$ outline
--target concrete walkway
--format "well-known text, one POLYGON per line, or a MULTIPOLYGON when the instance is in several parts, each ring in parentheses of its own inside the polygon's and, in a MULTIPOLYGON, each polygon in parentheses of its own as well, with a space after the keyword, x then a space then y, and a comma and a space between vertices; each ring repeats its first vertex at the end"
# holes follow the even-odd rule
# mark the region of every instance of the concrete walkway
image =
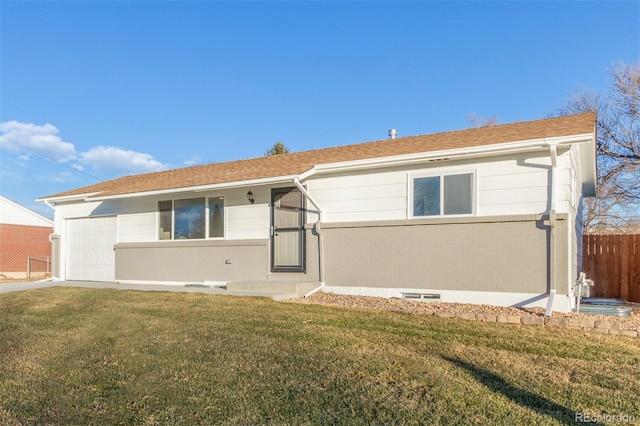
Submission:
POLYGON ((220 295, 267 297, 277 300, 283 300, 292 297, 287 293, 283 293, 281 290, 269 291, 263 288, 258 291, 246 290, 229 290, 219 287, 199 287, 179 285, 132 284, 123 284, 112 282, 63 281, 38 281, 32 282, 6 283, 0 284, 0 294, 18 291, 22 291, 36 289, 58 287, 75 287, 105 289, 148 291, 180 292, 189 293, 202 293, 220 295))

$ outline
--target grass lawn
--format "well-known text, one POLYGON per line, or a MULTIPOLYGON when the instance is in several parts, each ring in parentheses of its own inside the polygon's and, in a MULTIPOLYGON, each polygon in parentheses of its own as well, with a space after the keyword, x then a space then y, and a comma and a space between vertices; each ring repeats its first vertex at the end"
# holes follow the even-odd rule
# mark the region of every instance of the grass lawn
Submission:
POLYGON ((398 424, 444 424, 530 425, 575 424, 575 414, 633 416, 640 423, 640 339, 595 334, 574 330, 487 323, 404 314, 274 302, 267 299, 192 294, 61 288, 52 288, 0 295, 0 425, 181 424, 343 424, 347 425, 398 424))

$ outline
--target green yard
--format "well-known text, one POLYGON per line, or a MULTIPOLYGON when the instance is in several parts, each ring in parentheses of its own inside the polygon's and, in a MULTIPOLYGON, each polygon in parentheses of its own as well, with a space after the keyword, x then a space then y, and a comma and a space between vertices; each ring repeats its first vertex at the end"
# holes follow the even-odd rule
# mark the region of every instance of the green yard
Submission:
POLYGON ((175 424, 349 424, 451 424, 539 424, 575 424, 576 414, 622 416, 640 421, 640 339, 595 334, 572 330, 485 323, 396 313, 282 303, 264 299, 190 294, 61 288, 0 294, 0 425, 175 424))

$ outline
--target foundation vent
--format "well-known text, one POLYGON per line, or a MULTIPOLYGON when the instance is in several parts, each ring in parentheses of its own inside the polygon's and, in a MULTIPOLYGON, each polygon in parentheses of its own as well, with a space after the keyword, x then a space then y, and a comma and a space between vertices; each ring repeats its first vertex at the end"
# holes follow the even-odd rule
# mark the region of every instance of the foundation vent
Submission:
POLYGON ((420 300, 425 299, 440 299, 440 294, 432 293, 401 293, 403 299, 416 299, 420 300))

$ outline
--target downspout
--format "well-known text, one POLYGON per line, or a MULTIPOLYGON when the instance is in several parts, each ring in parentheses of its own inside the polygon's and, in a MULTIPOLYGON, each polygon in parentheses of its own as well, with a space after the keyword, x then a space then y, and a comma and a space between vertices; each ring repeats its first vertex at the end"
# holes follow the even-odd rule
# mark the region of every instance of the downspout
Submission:
POLYGON ((325 284, 324 279, 324 266, 323 243, 321 224, 323 217, 323 211, 314 198, 309 193, 299 181, 299 177, 294 177, 293 182, 296 186, 314 206, 318 212, 318 219, 314 225, 314 228, 318 236, 318 258, 319 266, 318 264, 319 285, 304 295, 304 297, 308 297, 315 293, 323 288, 325 284))
POLYGON ((49 207, 55 212, 55 206, 51 205, 49 201, 43 200, 43 203, 47 205, 49 207))
POLYGON ((550 177, 550 195, 549 224, 550 228, 549 249, 549 272, 550 276, 549 285, 549 296, 545 314, 548 318, 552 315, 554 298, 555 298, 557 288, 556 277, 556 251, 555 244, 556 240, 555 235, 556 207, 556 179, 557 157, 557 146, 549 144, 551 162, 550 177))
MULTIPOLYGON (((55 207, 48 201, 44 200, 43 202, 54 211, 54 232, 49 235, 48 239, 53 248, 54 239, 58 238, 58 234, 56 234, 55 229, 55 207)), ((53 250, 52 248, 51 264, 50 262, 51 268, 51 278, 46 279, 39 282, 45 282, 57 280, 60 278, 54 276, 53 271, 54 270, 53 263, 55 261, 57 262, 59 259, 59 252, 56 252, 57 256, 54 260, 53 254, 53 250)), ((59 245, 58 248, 59 250, 59 245)))

